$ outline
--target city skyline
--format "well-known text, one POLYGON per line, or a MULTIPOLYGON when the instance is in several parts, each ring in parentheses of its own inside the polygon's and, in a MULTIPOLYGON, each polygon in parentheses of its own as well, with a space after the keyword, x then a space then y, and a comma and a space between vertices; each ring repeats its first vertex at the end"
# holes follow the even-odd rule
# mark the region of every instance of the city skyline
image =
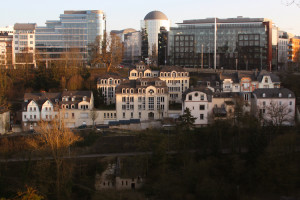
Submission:
POLYGON ((11 26, 17 23, 37 23, 38 26, 44 26, 47 20, 55 20, 59 19, 59 15, 65 10, 103 10, 107 17, 107 31, 114 30, 121 30, 127 28, 132 28, 140 30, 140 22, 150 11, 157 10, 162 11, 171 21, 171 26, 176 26, 176 24, 188 19, 197 19, 213 17, 222 18, 234 18, 238 16, 258 18, 266 18, 270 19, 282 30, 298 35, 300 35, 300 28, 297 24, 296 18, 300 18, 300 8, 295 5, 286 6, 285 0, 278 0, 274 1, 268 0, 258 1, 260 0, 244 1, 230 0, 226 2, 219 0, 215 0, 208 2, 200 2, 193 0, 187 0, 183 2, 179 0, 169 1, 171 0, 161 1, 153 0, 151 3, 144 1, 131 0, 126 2, 122 1, 110 1, 98 2, 94 0, 86 0, 84 5, 80 0, 71 1, 67 0, 62 2, 55 0, 49 2, 32 0, 30 5, 26 2, 18 0, 14 2, 19 6, 14 7, 10 6, 8 1, 1 4, 6 8, 0 14, 1 19, 0 27, 11 26))

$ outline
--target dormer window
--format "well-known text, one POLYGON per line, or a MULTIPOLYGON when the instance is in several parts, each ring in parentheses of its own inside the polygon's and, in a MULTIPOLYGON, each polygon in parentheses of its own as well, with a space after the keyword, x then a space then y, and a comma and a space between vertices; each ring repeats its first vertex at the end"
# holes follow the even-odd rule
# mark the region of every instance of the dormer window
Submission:
POLYGON ((219 86, 219 82, 216 82, 216 86, 219 86))
POLYGON ((207 82, 207 86, 210 86, 210 82, 208 80, 207 82))
POLYGON ((291 98, 293 96, 290 94, 288 94, 288 97, 291 98))
POLYGON ((71 108, 74 109, 75 107, 74 103, 73 105, 72 103, 71 108))
POLYGON ((87 97, 85 95, 83 98, 83 101, 86 101, 87 97))
POLYGON ((133 89, 130 89, 130 90, 131 95, 134 91, 133 89))
POLYGON ((122 89, 122 93, 125 93, 125 89, 122 89))
POLYGON ((265 77, 265 83, 268 83, 268 77, 265 77))
POLYGON ((266 94, 264 93, 263 92, 262 97, 266 97, 266 94))
POLYGON ((282 97, 282 93, 279 93, 279 97, 282 97))
POLYGON ((75 96, 73 96, 72 99, 72 101, 75 101, 75 96))

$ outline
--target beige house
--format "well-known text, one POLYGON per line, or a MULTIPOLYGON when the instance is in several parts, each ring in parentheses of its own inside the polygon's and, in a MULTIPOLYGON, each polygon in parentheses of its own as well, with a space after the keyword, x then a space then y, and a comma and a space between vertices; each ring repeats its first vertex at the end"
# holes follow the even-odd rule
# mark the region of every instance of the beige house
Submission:
POLYGON ((109 105, 110 104, 114 104, 116 99, 115 94, 116 87, 121 84, 121 83, 123 79, 119 74, 113 73, 107 73, 100 77, 97 82, 97 89, 100 89, 102 95, 104 99, 105 104, 109 105))
POLYGON ((116 106, 117 120, 122 120, 139 119, 140 121, 161 119, 168 115, 169 100, 169 96, 168 89, 166 83, 158 78, 140 78, 142 79, 125 81, 116 89, 116 106))
POLYGON ((165 81, 169 91, 169 98, 170 102, 182 103, 182 95, 189 87, 189 79, 190 81, 189 73, 185 71, 186 70, 181 67, 177 66, 164 66, 160 71, 159 78, 163 81, 165 81))

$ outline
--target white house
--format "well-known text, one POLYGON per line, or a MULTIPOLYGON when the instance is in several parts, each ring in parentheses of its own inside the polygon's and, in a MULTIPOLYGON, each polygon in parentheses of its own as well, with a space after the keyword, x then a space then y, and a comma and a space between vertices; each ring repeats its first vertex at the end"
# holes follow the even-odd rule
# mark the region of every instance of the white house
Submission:
POLYGON ((280 88, 280 80, 278 76, 272 73, 268 72, 264 70, 262 70, 258 75, 257 80, 259 83, 258 88, 280 88))
POLYGON ((260 118, 265 125, 270 125, 268 124, 277 125, 294 125, 295 121, 295 97, 294 93, 290 90, 285 88, 273 88, 271 89, 258 89, 253 92, 252 107, 252 111, 254 115, 260 118))
POLYGON ((35 128, 33 127, 36 127, 38 123, 41 119, 46 121, 49 120, 49 121, 53 119, 58 116, 58 103, 60 99, 60 93, 49 93, 43 92, 41 93, 25 93, 24 98, 22 113, 22 122, 23 130, 31 130, 35 128))
POLYGON ((191 112, 192 116, 196 118, 195 123, 197 125, 206 125, 210 123, 210 120, 213 106, 212 105, 212 91, 208 89, 192 89, 194 90, 189 90, 184 93, 183 98, 183 104, 182 109, 183 109, 182 113, 188 107, 191 112))

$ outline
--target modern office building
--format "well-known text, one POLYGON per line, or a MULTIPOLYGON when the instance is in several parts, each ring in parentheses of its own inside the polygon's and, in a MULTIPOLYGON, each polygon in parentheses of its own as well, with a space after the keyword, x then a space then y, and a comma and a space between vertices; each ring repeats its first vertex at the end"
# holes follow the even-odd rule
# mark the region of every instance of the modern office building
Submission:
POLYGON ((60 15, 60 20, 48 20, 45 27, 36 27, 36 48, 39 55, 39 59, 47 63, 52 60, 59 60, 63 59, 68 56, 70 52, 76 53, 77 55, 67 59, 75 59, 82 62, 84 64, 88 62, 89 45, 95 42, 97 37, 100 37, 100 42, 102 41, 106 28, 106 17, 102 10, 84 10, 80 11, 68 10, 60 15))
POLYGON ((35 67, 36 65, 35 46, 35 42, 36 24, 34 23, 16 23, 14 26, 13 48, 13 64, 14 66, 29 67, 35 67))
POLYGON ((236 18, 229 18, 225 19, 213 18, 190 20, 185 20, 181 23, 177 23, 178 27, 171 27, 168 36, 168 52, 171 64, 172 65, 176 65, 190 67, 219 68, 223 67, 225 69, 231 68, 240 70, 243 69, 270 69, 272 62, 272 21, 264 18, 248 18, 238 17, 236 18))
POLYGON ((142 33, 144 30, 147 35, 148 45, 148 55, 150 56, 155 51, 157 55, 158 49, 158 34, 160 33, 160 29, 161 27, 165 27, 165 28, 168 32, 170 28, 170 21, 165 14, 159 11, 151 11, 153 12, 149 12, 145 17, 144 20, 141 20, 141 27, 142 33), (152 48, 154 47, 155 49, 152 48))
POLYGON ((141 36, 141 32, 139 31, 134 31, 136 32, 131 32, 124 35, 124 56, 123 61, 129 63, 136 63, 141 60, 141 43, 142 41, 141 36))

